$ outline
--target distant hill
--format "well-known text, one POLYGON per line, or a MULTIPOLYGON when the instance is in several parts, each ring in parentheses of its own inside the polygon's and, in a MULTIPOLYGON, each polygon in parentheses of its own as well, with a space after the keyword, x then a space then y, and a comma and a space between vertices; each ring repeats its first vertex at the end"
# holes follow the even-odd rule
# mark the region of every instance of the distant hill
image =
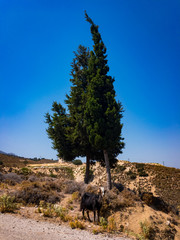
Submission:
POLYGON ((12 153, 7 153, 3 151, 0 150, 1 155, 2 154, 14 156, 18 156, 16 154, 12 153))
POLYGON ((4 151, 0 151, 0 164, 6 167, 23 167, 27 165, 28 164, 43 164, 50 163, 54 163, 57 161, 42 158, 42 159, 35 158, 33 159, 21 157, 11 154, 3 152, 4 151))

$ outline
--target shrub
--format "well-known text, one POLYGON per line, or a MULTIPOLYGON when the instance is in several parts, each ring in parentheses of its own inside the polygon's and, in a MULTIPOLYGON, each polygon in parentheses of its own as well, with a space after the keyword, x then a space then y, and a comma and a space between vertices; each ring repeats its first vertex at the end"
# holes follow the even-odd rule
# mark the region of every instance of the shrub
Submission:
POLYGON ((112 216, 108 218, 108 227, 107 228, 108 232, 113 232, 117 230, 117 228, 115 220, 113 216, 112 216))
POLYGON ((66 208, 59 206, 54 205, 46 202, 44 201, 40 201, 38 208, 38 212, 41 213, 43 213, 43 216, 48 217, 60 217, 61 220, 65 222, 69 220, 69 216, 67 215, 68 211, 66 208))
POLYGON ((60 200, 60 195, 55 191, 51 190, 50 183, 44 182, 38 183, 40 182, 23 182, 22 185, 21 189, 17 191, 15 195, 16 201, 21 202, 25 204, 34 204, 39 205, 40 201, 44 200, 45 201, 49 203, 53 203, 53 204, 60 200))
POLYGON ((124 191, 119 192, 117 188, 113 188, 112 190, 108 191, 107 192, 104 197, 103 200, 103 204, 101 210, 101 216, 102 214, 105 218, 106 217, 110 216, 113 212, 118 211, 119 211, 124 208, 132 206, 134 206, 135 202, 139 200, 139 197, 132 192, 127 189, 122 190, 124 191))
POLYGON ((51 217, 51 219, 54 215, 54 206, 51 204, 47 203, 46 207, 41 210, 41 212, 42 212, 44 217, 51 217))
POLYGON ((114 171, 116 172, 114 173, 118 173, 123 171, 127 168, 123 165, 117 165, 114 171))
POLYGON ((154 235, 155 233, 153 229, 149 223, 145 220, 144 222, 140 222, 140 225, 142 234, 139 236, 143 236, 144 239, 154 239, 154 235))
POLYGON ((75 165, 82 165, 83 164, 81 160, 79 159, 75 159, 77 160, 74 160, 71 162, 75 165))
POLYGON ((68 214, 67 216, 68 212, 68 210, 66 208, 59 206, 57 206, 54 208, 55 214, 56 217, 60 217, 61 220, 65 222, 69 221, 68 220, 68 214))
POLYGON ((128 171, 127 174, 130 178, 132 180, 136 179, 136 173, 135 173, 130 170, 129 169, 129 173, 128 171))
POLYGON ((66 180, 63 185, 64 187, 64 193, 71 194, 75 192, 80 192, 82 194, 84 191, 86 187, 85 183, 81 182, 78 182, 70 180, 66 180))
POLYGON ((100 227, 101 225, 104 230, 107 229, 108 223, 106 219, 102 217, 100 219, 100 227))
POLYGON ((141 163, 136 163, 136 167, 138 171, 139 176, 142 177, 147 177, 148 175, 148 173, 146 173, 144 168, 145 166, 145 164, 141 163))
POLYGON ((23 178, 19 175, 15 173, 11 172, 12 173, 4 174, 4 177, 5 181, 11 185, 15 185, 17 183, 21 183, 23 180, 23 178))
POLYGON ((83 223, 77 220, 73 220, 75 221, 70 221, 69 224, 72 229, 79 228, 80 229, 84 229, 85 227, 83 223))
POLYGON ((9 212, 15 212, 13 211, 17 209, 17 205, 14 201, 15 198, 7 195, 5 194, 1 196, 0 199, 0 210, 2 213, 9 212))
POLYGON ((65 177, 71 180, 75 179, 74 178, 73 168, 71 167, 63 167, 65 166, 61 167, 61 171, 63 172, 64 176, 65 177))
POLYGON ((31 174, 32 172, 29 168, 25 167, 24 167, 22 168, 21 168, 19 173, 26 176, 27 175, 31 174))
POLYGON ((80 199, 80 195, 78 191, 74 192, 73 191, 72 197, 72 201, 76 201, 80 199))

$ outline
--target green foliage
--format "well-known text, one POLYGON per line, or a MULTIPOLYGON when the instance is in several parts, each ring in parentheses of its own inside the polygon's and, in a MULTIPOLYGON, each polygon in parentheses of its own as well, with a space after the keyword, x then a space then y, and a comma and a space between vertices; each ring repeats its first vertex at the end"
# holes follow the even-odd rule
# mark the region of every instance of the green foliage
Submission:
POLYGON ((102 226, 103 230, 107 229, 108 225, 108 222, 105 218, 101 217, 100 220, 100 226, 102 226))
POLYGON ((127 174, 130 178, 132 180, 136 179, 137 176, 136 173, 135 173, 130 170, 127 172, 127 174))
POLYGON ((0 212, 4 213, 7 212, 15 212, 13 211, 17 209, 17 204, 14 202, 15 198, 7 195, 5 194, 1 196, 0 199, 0 212))
POLYGON ((69 138, 69 136, 71 132, 69 127, 70 123, 69 117, 66 113, 66 110, 62 106, 60 103, 54 102, 52 106, 52 110, 53 114, 52 116, 48 113, 45 114, 46 122, 49 125, 46 131, 47 131, 48 137, 52 140, 53 148, 54 149, 58 151, 58 156, 62 158, 67 161, 72 161, 75 157, 73 144, 69 138))
POLYGON ((80 195, 78 191, 75 191, 77 192, 72 193, 72 201, 76 201, 80 199, 80 195))
POLYGON ((20 169, 20 174, 27 175, 31 174, 32 172, 29 168, 25 167, 20 169))
POLYGON ((151 225, 145 220, 144 222, 140 222, 140 225, 142 234, 138 236, 140 237, 139 238, 144 240, 145 239, 154 239, 154 231, 151 225))
POLYGON ((76 159, 71 162, 75 165, 82 165, 83 164, 81 160, 80 159, 76 159))
POLYGON ((110 182, 110 169, 109 158, 112 163, 114 162, 117 155, 122 152, 124 145, 123 139, 121 136, 122 125, 121 121, 123 109, 121 103, 116 101, 115 96, 115 92, 113 84, 114 80, 111 76, 108 75, 109 68, 107 62, 106 48, 103 42, 100 34, 98 30, 98 26, 94 24, 87 14, 85 14, 86 19, 91 25, 91 31, 93 42, 94 42, 93 51, 90 52, 86 47, 80 45, 76 53, 74 51, 75 57, 72 63, 71 79, 70 80, 72 84, 70 94, 66 96, 65 102, 68 108, 68 115, 60 103, 54 102, 52 109, 53 113, 52 117, 48 112, 45 116, 46 122, 49 126, 47 130, 48 136, 52 140, 53 146, 58 152, 58 156, 63 158, 64 160, 71 161, 78 156, 86 156, 86 173, 85 182, 88 184, 90 160, 97 160, 103 163, 105 159, 109 182, 110 182), (105 158, 103 160, 103 153, 105 158))
POLYGON ((68 211, 66 208, 59 206, 54 205, 46 202, 44 201, 40 201, 38 208, 38 212, 43 214, 44 217, 50 217, 50 218, 54 217, 58 217, 63 221, 65 222, 68 221, 68 215, 67 217, 68 211))
POLYGON ((116 166, 114 172, 115 170, 115 173, 123 172, 126 168, 126 167, 122 165, 118 165, 116 166))
POLYGON ((86 20, 90 23, 91 29, 92 39, 94 43, 93 48, 94 51, 91 51, 89 62, 88 75, 88 79, 89 83, 87 89, 87 95, 85 113, 85 123, 87 127, 87 131, 90 143, 96 150, 103 151, 105 164, 106 164, 107 176, 107 184, 109 189, 111 189, 111 176, 110 169, 109 156, 112 157, 111 161, 120 153, 122 153, 122 149, 124 146, 123 139, 121 135, 122 126, 121 121, 123 109, 121 103, 116 101, 115 96, 115 92, 113 84, 114 80, 111 76, 108 75, 109 68, 107 62, 106 48, 103 42, 100 34, 98 30, 98 26, 94 24, 91 18, 85 13, 86 20))
POLYGON ((94 44, 94 51, 91 51, 89 62, 88 74, 89 80, 89 84, 87 89, 88 95, 86 106, 85 114, 86 118, 87 130, 89 137, 90 142, 95 148, 103 150, 105 149, 108 150, 112 149, 117 151, 113 153, 118 155, 123 147, 121 135, 122 124, 120 122, 122 115, 123 110, 121 103, 117 102, 115 98, 115 92, 113 84, 114 80, 111 76, 108 75, 109 68, 107 62, 106 48, 103 42, 100 34, 98 30, 98 26, 93 23, 92 19, 85 13, 86 19, 91 25, 91 31, 92 37, 94 44))
POLYGON ((108 232, 113 232, 117 230, 117 228, 115 220, 113 216, 112 216, 108 218, 108 227, 107 228, 108 232))
POLYGON ((74 177, 73 168, 71 167, 61 167, 61 169, 63 172, 65 176, 66 177, 72 180, 74 179, 74 177))
POLYGON ((83 223, 77 220, 73 220, 75 221, 70 221, 69 224, 72 229, 79 228, 80 229, 84 229, 85 227, 83 223))
POLYGON ((139 176, 142 177, 147 177, 148 175, 148 173, 146 173, 144 168, 145 166, 145 164, 141 163, 136 163, 136 167, 138 171, 139 176))

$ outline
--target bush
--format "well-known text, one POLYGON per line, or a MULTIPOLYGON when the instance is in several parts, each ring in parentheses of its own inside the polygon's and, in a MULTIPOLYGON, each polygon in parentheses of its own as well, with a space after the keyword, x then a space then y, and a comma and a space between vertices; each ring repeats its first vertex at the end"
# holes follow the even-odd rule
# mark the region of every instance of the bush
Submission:
POLYGON ((108 224, 107 228, 108 232, 113 232, 117 230, 117 228, 115 220, 113 216, 110 216, 108 219, 108 224))
POLYGON ((136 178, 136 173, 135 173, 130 170, 129 171, 128 173, 127 171, 127 175, 131 177, 130 178, 131 180, 135 180, 136 178))
POLYGON ((11 185, 15 185, 17 183, 21 183, 23 180, 23 178, 19 175, 15 173, 11 172, 12 173, 4 174, 4 177, 5 181, 11 185))
POLYGON ((108 225, 108 223, 106 219, 102 217, 100 219, 100 227, 101 225, 104 230, 107 229, 108 225))
POLYGON ((39 205, 40 201, 44 200, 45 201, 49 203, 55 203, 59 201, 60 201, 60 195, 56 192, 58 191, 53 191, 50 186, 51 182, 50 183, 44 182, 38 183, 40 182, 25 182, 22 184, 22 188, 15 194, 16 201, 21 202, 25 204, 34 204, 39 205))
POLYGON ((21 168, 21 169, 19 173, 26 176, 27 175, 31 174, 32 172, 29 168, 25 167, 21 168))
POLYGON ((78 191, 76 193, 75 191, 72 195, 72 201, 76 201, 80 199, 80 195, 78 191))
POLYGON ((114 171, 115 171, 115 173, 123 172, 126 168, 124 165, 117 165, 114 171))
POLYGON ((140 177, 147 177, 148 175, 148 173, 146 173, 144 168, 145 164, 141 163, 136 163, 136 167, 138 171, 138 173, 140 177))
POLYGON ((68 210, 65 208, 60 206, 56 206, 54 209, 56 217, 60 217, 61 220, 65 222, 68 221, 68 217, 67 213, 68 215, 68 210))
POLYGON ((71 167, 62 167, 60 168, 62 172, 63 173, 65 178, 67 178, 71 180, 75 179, 74 178, 73 168, 71 167))
POLYGON ((64 193, 69 194, 71 194, 75 192, 80 192, 81 195, 84 191, 86 187, 85 183, 81 182, 78 182, 70 180, 66 180, 63 185, 64 187, 64 193))
POLYGON ((144 222, 140 222, 140 225, 142 234, 139 236, 143 236, 143 239, 154 239, 154 234, 155 234, 154 230, 150 224, 145 220, 144 222))
POLYGON ((84 229, 85 227, 83 223, 77 220, 73 221, 70 221, 69 224, 72 229, 79 228, 80 229, 84 229))
POLYGON ((13 211, 17 209, 17 205, 14 201, 15 198, 7 195, 5 194, 1 196, 0 199, 0 212, 4 213, 7 212, 15 212, 13 211))
POLYGON ((52 204, 48 203, 44 201, 40 201, 38 208, 38 212, 43 214, 44 217, 60 217, 61 220, 65 222, 68 221, 69 218, 67 214, 68 212, 68 210, 67 209, 60 206, 56 206, 52 204))
POLYGON ((71 162, 75 165, 82 165, 83 164, 81 160, 79 159, 75 159, 77 160, 74 160, 71 162))
POLYGON ((103 217, 107 217, 109 216, 116 211, 120 211, 122 209, 127 207, 134 206, 136 201, 140 200, 134 193, 126 189, 122 190, 124 191, 119 192, 117 188, 113 188, 112 190, 107 191, 103 199, 103 204, 101 210, 101 215, 105 216, 103 217))

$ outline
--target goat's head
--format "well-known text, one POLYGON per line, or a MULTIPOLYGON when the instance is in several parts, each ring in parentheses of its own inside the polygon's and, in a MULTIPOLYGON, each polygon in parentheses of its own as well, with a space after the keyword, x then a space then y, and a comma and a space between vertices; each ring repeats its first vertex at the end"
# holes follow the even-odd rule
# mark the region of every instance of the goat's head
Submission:
POLYGON ((104 188, 105 187, 100 187, 98 191, 98 196, 99 194, 102 198, 103 197, 106 191, 104 188))

